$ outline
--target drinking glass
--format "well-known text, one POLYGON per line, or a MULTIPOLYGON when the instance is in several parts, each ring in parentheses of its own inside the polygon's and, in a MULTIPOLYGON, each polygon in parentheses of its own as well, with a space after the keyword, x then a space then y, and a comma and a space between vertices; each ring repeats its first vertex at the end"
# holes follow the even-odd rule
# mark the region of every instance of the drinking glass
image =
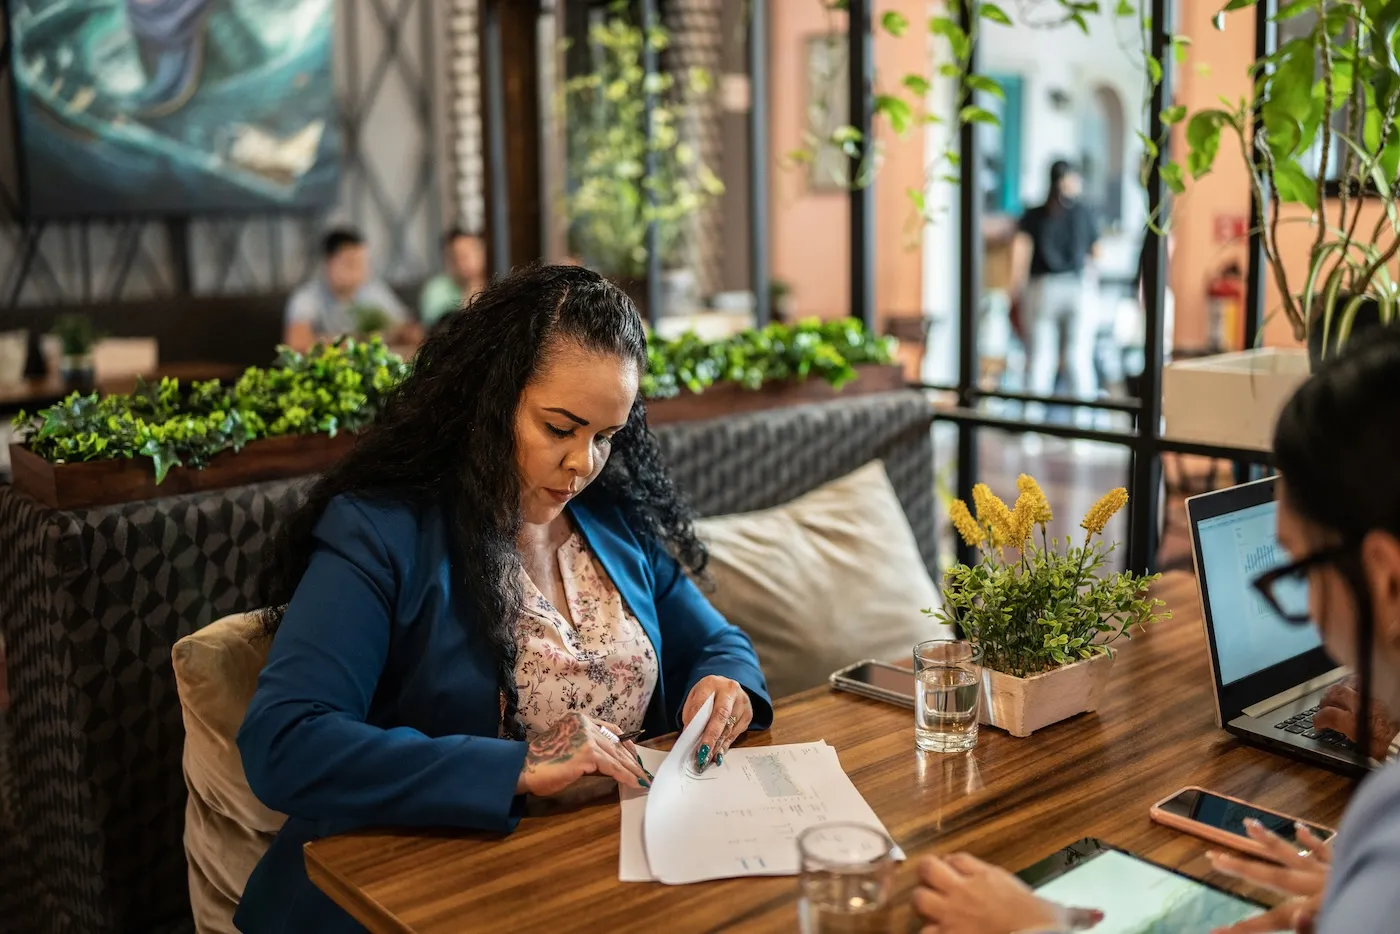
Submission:
POLYGON ((976 748, 978 733, 978 718, 981 692, 981 649, 963 640, 934 640, 919 644, 914 651, 916 686, 915 730, 917 747, 922 750, 944 753, 966 752, 976 748))
POLYGON ((800 861, 799 900, 799 927, 801 934, 888 934, 892 917, 892 886, 894 874, 893 845, 889 837, 879 829, 855 823, 827 823, 808 828, 800 834, 797 841, 800 861))

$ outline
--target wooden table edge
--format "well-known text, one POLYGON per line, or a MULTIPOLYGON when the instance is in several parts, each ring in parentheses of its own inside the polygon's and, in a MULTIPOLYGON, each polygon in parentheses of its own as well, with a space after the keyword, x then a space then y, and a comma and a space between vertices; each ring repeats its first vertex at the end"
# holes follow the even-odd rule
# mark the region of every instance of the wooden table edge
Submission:
POLYGON ((303 845, 303 854, 308 877, 321 891, 373 934, 414 934, 413 929, 405 925, 379 902, 351 883, 322 861, 312 845, 315 840, 303 845))

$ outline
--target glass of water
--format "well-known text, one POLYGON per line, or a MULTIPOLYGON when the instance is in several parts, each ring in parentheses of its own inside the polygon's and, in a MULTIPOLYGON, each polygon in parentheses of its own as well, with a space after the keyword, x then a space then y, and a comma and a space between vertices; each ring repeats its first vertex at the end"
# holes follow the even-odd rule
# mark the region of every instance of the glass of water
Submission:
POLYGON ((880 829, 853 823, 828 823, 811 827, 800 834, 797 840, 800 860, 799 927, 801 934, 888 934, 892 918, 892 893, 894 874, 893 843, 880 829))
POLYGON ((920 644, 913 649, 916 684, 915 726, 917 747, 923 750, 944 753, 966 752, 976 748, 981 690, 981 649, 969 642, 958 640, 932 640, 920 644))

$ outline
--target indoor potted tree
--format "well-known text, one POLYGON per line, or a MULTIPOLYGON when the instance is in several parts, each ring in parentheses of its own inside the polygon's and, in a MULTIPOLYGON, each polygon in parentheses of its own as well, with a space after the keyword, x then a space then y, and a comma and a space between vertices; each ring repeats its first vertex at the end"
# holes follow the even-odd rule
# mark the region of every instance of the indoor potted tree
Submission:
POLYGON ((639 298, 643 295, 647 261, 646 233, 650 222, 656 221, 662 270, 662 314, 696 310, 695 277, 683 265, 681 256, 687 222, 712 198, 722 193, 725 187, 701 157, 688 131, 687 99, 710 91, 711 77, 702 69, 689 69, 682 86, 671 73, 645 74, 643 51, 648 41, 658 52, 668 46, 669 36, 661 26, 648 35, 625 12, 617 11, 589 29, 587 55, 592 70, 568 79, 563 88, 562 111, 567 124, 569 189, 563 201, 572 249, 591 267, 619 281, 639 298), (652 133, 645 132, 646 93, 653 94, 652 133))
MULTIPOLYGON (((1392 197, 1400 162, 1400 64, 1394 55, 1393 14, 1379 3, 1319 0, 1285 5, 1276 15, 1281 40, 1276 52, 1250 67, 1255 78, 1249 98, 1185 116, 1183 108, 1173 108, 1177 117, 1185 120, 1186 168, 1175 165, 1163 175, 1177 192, 1184 190, 1186 176, 1198 178, 1210 173, 1223 147, 1246 164, 1255 196, 1252 222, 1259 235, 1280 310, 1307 352, 1265 347, 1169 367, 1164 382, 1166 415, 1173 435, 1191 423, 1190 410, 1211 412, 1211 423, 1185 433, 1194 440, 1223 440, 1252 437, 1247 446, 1265 447, 1278 410, 1316 363, 1345 344, 1357 329, 1393 323, 1397 310, 1396 257, 1400 249, 1400 219, 1392 197), (1308 228, 1307 256, 1291 257, 1280 236, 1286 224, 1308 228), (1214 403, 1202 411, 1194 401, 1204 395, 1214 403)), ((1214 21, 1223 30, 1232 11, 1255 7, 1255 0, 1231 0, 1214 21)))
POLYGON ((1100 536, 1109 519, 1128 501, 1122 487, 1108 492, 1090 509, 1080 525, 1085 531, 1083 543, 1048 538, 1052 509, 1036 480, 1024 474, 1018 480, 1019 496, 1011 509, 983 483, 974 488, 975 515, 962 500, 953 500, 948 513, 962 540, 979 549, 981 557, 975 565, 955 565, 944 574, 943 608, 930 612, 942 623, 959 626, 966 637, 983 650, 983 688, 982 721, 1021 738, 1053 723, 1097 708, 1113 661, 1111 643, 1138 628, 1171 616, 1158 611, 1164 604, 1148 594, 1159 575, 1143 576, 1127 572, 1104 573, 1107 553, 1100 536))

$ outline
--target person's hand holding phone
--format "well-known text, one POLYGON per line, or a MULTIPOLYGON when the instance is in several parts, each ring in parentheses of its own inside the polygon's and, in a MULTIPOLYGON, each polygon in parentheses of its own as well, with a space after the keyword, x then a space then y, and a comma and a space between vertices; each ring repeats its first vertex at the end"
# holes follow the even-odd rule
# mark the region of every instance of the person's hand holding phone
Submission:
POLYGON ((1295 844, 1275 834, 1253 819, 1244 821, 1249 837, 1264 847, 1270 861, 1264 861, 1228 854, 1212 852, 1208 855, 1212 865, 1217 871, 1270 889, 1290 897, 1281 904, 1264 914, 1217 931, 1213 934, 1261 934, 1278 931, 1294 931, 1300 934, 1311 934, 1328 881, 1332 859, 1331 843, 1317 836, 1305 825, 1297 824, 1295 844))

